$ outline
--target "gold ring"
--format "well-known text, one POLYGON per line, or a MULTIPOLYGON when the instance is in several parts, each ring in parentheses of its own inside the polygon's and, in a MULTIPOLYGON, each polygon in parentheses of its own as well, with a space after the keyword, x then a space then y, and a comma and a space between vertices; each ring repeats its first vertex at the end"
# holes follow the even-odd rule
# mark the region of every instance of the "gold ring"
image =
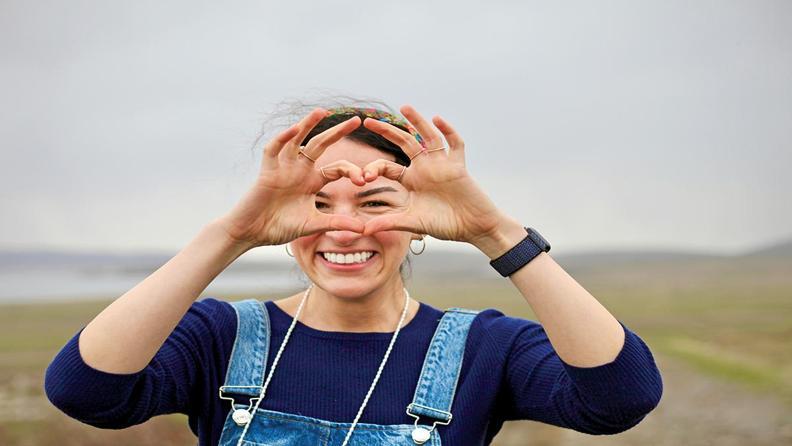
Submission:
POLYGON ((437 148, 426 150, 427 153, 439 150, 445 150, 448 148, 446 147, 441 147, 437 148))
POLYGON ((398 175, 397 180, 398 181, 399 181, 406 170, 407 166, 403 166, 402 172, 401 170, 399 177, 398 175))
POLYGON ((416 157, 421 154, 426 153, 426 150, 422 148, 421 150, 411 157, 410 158, 411 161, 416 157))
POLYGON ((322 167, 319 169, 322 174, 324 178, 329 180, 331 179, 327 177, 324 171, 324 168, 327 166, 323 167, 322 167))
POLYGON ((305 156, 306 158, 310 160, 314 163, 316 162, 316 160, 312 158, 305 153, 304 148, 300 148, 298 154, 305 156))

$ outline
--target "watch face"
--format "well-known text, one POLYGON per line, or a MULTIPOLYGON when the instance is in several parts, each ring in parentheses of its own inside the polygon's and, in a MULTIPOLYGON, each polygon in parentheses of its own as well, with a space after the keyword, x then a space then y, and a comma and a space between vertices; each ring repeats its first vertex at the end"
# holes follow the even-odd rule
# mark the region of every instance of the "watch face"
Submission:
POLYGON ((538 246, 546 252, 550 250, 550 245, 535 229, 531 228, 525 228, 528 230, 529 236, 538 246))

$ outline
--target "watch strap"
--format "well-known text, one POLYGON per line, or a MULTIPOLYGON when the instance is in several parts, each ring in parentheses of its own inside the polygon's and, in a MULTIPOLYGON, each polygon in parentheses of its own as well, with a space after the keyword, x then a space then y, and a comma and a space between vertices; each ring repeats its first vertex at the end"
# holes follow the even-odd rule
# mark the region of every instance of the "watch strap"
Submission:
POLYGON ((525 227, 527 234, 524 239, 504 254, 494 260, 490 261, 490 265, 500 274, 504 277, 508 277, 528 263, 541 253, 546 252, 550 250, 550 245, 533 228, 525 227))

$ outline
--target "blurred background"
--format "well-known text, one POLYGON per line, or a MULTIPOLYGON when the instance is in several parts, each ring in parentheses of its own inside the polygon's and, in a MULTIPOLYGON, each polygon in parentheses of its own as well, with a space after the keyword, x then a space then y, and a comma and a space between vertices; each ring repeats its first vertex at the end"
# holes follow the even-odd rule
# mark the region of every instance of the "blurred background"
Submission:
MULTIPOLYGON (((619 435, 597 437, 530 421, 508 422, 494 445, 792 445, 792 175, 792 3, 783 1, 437 2, 356 2, 40 1, 0 0, 0 376, 0 445, 188 445, 196 442, 182 415, 163 416, 121 431, 99 430, 70 419, 51 406, 43 393, 43 371, 56 352, 103 308, 175 255, 205 224, 229 211, 257 176, 263 142, 255 143, 262 126, 283 101, 344 95, 383 100, 395 108, 410 103, 426 117, 441 113, 465 138, 469 172, 504 212, 539 230, 553 245, 552 257, 652 348, 666 386, 661 404, 636 427, 619 435)), ((425 253, 413 259, 411 295, 436 307, 498 308, 510 315, 537 320, 517 290, 489 267, 487 258, 471 246, 429 238, 425 253)), ((299 271, 281 246, 258 248, 239 258, 203 294, 224 299, 285 297, 302 287, 299 271)))

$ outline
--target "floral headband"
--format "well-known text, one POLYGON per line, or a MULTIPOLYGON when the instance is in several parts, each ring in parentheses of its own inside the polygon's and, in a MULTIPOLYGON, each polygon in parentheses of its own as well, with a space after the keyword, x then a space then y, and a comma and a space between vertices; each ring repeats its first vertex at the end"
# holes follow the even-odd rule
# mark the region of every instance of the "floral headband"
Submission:
POLYGON ((366 117, 389 123, 389 124, 396 125, 406 128, 423 147, 424 145, 423 139, 421 136, 413 126, 406 120, 391 113, 370 107, 337 107, 328 109, 327 117, 338 115, 363 115, 366 117))

